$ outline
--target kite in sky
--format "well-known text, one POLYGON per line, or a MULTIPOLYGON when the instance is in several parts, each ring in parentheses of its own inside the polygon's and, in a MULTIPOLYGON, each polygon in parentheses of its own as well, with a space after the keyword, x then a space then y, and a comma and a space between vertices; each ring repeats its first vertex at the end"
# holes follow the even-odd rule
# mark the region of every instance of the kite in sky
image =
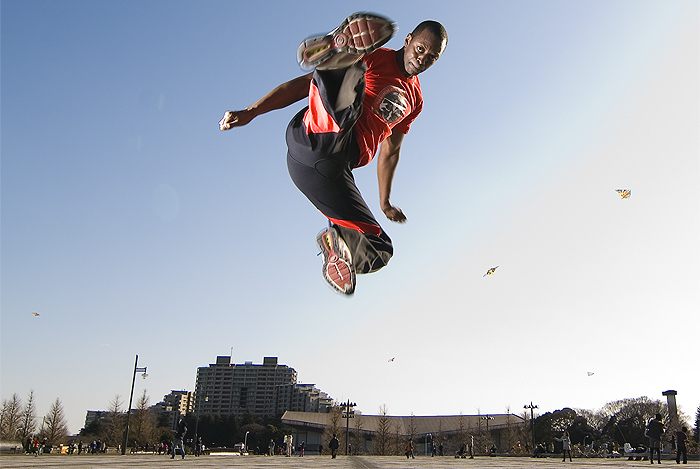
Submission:
POLYGON ((631 190, 627 189, 617 189, 616 192, 618 192, 620 195, 622 199, 626 199, 630 198, 631 194, 631 190))
POLYGON ((32 315, 36 317, 37 317, 41 315, 37 312, 32 312, 32 315))
POLYGON ((594 372, 587 372, 587 376, 593 376, 594 374, 594 372))
POLYGON ((394 362, 395 358, 396 357, 392 357, 392 358, 387 361, 389 362, 394 362))
POLYGON ((487 276, 488 275, 494 275, 495 272, 498 267, 498 265, 487 270, 483 277, 487 276))

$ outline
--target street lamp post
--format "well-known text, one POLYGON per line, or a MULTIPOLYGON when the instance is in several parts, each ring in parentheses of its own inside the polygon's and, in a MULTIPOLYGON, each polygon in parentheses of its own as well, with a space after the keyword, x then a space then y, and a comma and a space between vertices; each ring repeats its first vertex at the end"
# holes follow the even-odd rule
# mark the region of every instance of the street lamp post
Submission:
POLYGON ((486 421, 486 432, 489 433, 489 421, 495 419, 494 417, 487 414, 487 415, 480 418, 483 418, 481 419, 486 421))
MULTIPOLYGON (((194 444, 195 445, 193 449, 195 452, 195 454, 198 454, 197 450, 198 446, 198 431, 199 419, 201 404, 201 402, 197 403, 196 401, 196 423, 195 427, 194 444)), ((204 396, 204 403, 208 402, 208 396, 204 396)))
POLYGON ((126 454, 126 448, 128 443, 129 427, 129 423, 132 404, 135 381, 135 377, 138 372, 143 373, 144 380, 147 376, 147 367, 138 367, 138 355, 136 355, 132 380, 131 390, 129 404, 126 417, 126 422, 121 450, 121 454, 124 455, 126 454))
POLYGON ((354 410, 350 410, 357 405, 352 403, 348 400, 343 406, 345 409, 344 413, 341 417, 346 418, 346 455, 350 454, 349 453, 349 422, 350 418, 354 418, 354 410))
POLYGON ((531 413, 531 418, 532 436, 532 440, 533 446, 532 450, 534 451, 536 447, 535 431, 534 426, 534 409, 538 408, 538 405, 534 405, 531 400, 531 402, 529 405, 525 405, 524 408, 526 409, 530 409, 531 413))
POLYGON ((244 445, 243 450, 244 453, 248 453, 247 446, 247 439, 249 432, 250 431, 246 431, 244 438, 244 445))

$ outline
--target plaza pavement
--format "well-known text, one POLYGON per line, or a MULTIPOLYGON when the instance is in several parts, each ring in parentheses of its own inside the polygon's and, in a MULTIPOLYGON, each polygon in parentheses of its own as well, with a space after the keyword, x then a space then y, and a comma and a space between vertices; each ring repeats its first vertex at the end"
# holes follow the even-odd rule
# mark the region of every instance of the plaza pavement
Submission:
MULTIPOLYGON (((178 458, 174 460, 162 455, 80 455, 42 455, 37 457, 26 455, 1 455, 0 460, 0 467, 4 469, 34 468, 39 469, 125 469, 158 468, 168 469, 221 468, 313 469, 317 468, 344 469, 468 469, 495 468, 522 469, 528 468, 541 469, 567 468, 572 469, 649 468, 649 461, 629 461, 625 459, 576 459, 564 463, 558 458, 502 457, 477 457, 473 459, 457 459, 449 457, 418 457, 410 460, 395 456, 339 456, 334 460, 327 456, 286 457, 282 456, 210 456, 178 458)), ((678 467, 699 469, 700 464, 696 459, 678 467)), ((675 460, 662 460, 661 466, 677 467, 675 460)))

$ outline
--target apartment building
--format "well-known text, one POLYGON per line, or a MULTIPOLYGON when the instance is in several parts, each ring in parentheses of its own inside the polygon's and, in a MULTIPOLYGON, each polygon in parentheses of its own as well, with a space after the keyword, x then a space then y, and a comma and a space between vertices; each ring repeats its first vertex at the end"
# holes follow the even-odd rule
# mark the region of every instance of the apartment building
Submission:
POLYGON ((288 384, 279 386, 277 389, 275 404, 276 413, 280 414, 286 411, 311 412, 319 412, 324 413, 329 411, 333 404, 332 398, 325 393, 316 388, 314 384, 288 384))
POLYGON ((297 384, 297 371, 286 365, 278 364, 278 357, 263 357, 263 364, 254 364, 249 361, 242 364, 231 364, 231 356, 219 356, 214 364, 198 368, 195 394, 194 411, 200 414, 227 415, 239 416, 245 414, 264 416, 279 415, 288 410, 312 412, 327 412, 332 404, 332 398, 311 384, 297 384))
POLYGON ((263 364, 254 364, 249 361, 242 364, 231 364, 231 356, 218 356, 215 364, 198 368, 195 395, 195 412, 202 414, 227 415, 234 415, 239 416, 244 414, 259 415, 273 415, 277 412, 276 403, 276 391, 279 386, 296 384, 297 374, 294 369, 286 365, 279 364, 277 357, 263 357, 263 364))

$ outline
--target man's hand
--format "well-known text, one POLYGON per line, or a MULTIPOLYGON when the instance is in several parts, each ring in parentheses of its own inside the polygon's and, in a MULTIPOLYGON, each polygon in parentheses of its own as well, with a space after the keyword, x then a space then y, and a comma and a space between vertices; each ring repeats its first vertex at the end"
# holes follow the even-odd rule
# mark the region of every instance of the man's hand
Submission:
POLYGON ((406 222, 407 218, 401 209, 392 205, 387 206, 382 208, 382 210, 388 219, 395 222, 402 223, 406 222))
POLYGON ((310 85, 313 73, 307 74, 293 79, 278 86, 262 98, 252 105, 240 111, 227 111, 219 123, 220 130, 224 131, 236 127, 243 126, 247 124, 256 117, 277 109, 281 109, 308 97, 310 85))
POLYGON ((236 127, 245 125, 251 121, 256 115, 251 109, 245 109, 240 111, 227 111, 222 118, 219 123, 220 130, 224 131, 236 127))

